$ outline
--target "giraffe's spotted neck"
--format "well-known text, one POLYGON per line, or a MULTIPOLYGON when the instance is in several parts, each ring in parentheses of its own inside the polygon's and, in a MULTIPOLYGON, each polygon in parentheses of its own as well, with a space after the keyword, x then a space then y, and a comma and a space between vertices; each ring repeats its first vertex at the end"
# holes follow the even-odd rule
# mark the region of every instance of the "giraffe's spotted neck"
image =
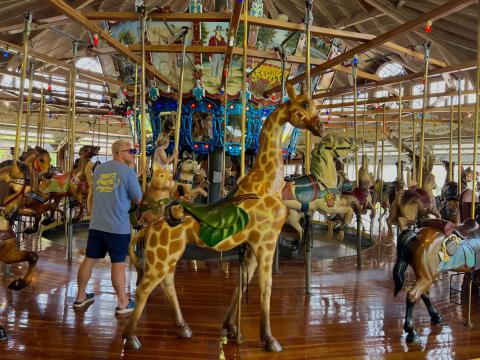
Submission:
POLYGON ((259 139, 259 149, 254 164, 249 172, 244 179, 240 182, 239 187, 241 189, 243 185, 254 183, 264 183, 263 189, 267 192, 271 191, 280 193, 283 188, 284 180, 283 165, 284 167, 282 152, 283 148, 282 139, 282 128, 288 119, 287 105, 281 105, 276 111, 271 114, 264 124, 259 139))

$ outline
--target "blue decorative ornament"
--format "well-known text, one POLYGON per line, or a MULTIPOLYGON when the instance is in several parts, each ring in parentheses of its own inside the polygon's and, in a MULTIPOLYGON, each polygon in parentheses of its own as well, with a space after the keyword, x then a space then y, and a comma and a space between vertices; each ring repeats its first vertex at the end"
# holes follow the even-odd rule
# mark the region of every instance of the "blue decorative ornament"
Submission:
POLYGON ((355 56, 353 59, 353 65, 356 66, 358 65, 358 58, 355 56))
POLYGON ((156 101, 158 99, 159 93, 158 89, 154 86, 152 86, 149 90, 149 94, 150 98, 152 101, 156 101))
POLYGON ((8 58, 9 54, 8 50, 5 50, 3 54, 4 57, 7 58, 8 58))
POLYGON ((205 96, 205 91, 202 87, 200 83, 200 80, 197 79, 195 88, 192 91, 193 95, 197 101, 202 101, 205 96))

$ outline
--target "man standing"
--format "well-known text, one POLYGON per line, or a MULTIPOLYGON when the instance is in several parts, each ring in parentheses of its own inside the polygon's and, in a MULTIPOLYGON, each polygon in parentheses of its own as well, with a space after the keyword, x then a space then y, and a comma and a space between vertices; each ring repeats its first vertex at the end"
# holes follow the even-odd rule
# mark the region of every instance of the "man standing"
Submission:
MULTIPOLYGON (((223 67, 224 59, 224 55, 219 53, 215 53, 210 56, 211 72, 211 79, 217 79, 221 76, 221 72, 223 67)), ((215 35, 209 39, 209 46, 226 46, 225 38, 222 37, 221 33, 223 29, 220 25, 217 25, 215 31, 215 35)))
POLYGON ((122 140, 117 140, 112 145, 113 160, 100 165, 95 169, 93 177, 93 209, 90 222, 86 256, 79 269, 77 275, 78 291, 75 303, 73 304, 73 308, 81 308, 94 301, 94 293, 86 293, 86 287, 91 276, 93 267, 97 259, 104 258, 107 252, 112 262, 111 273, 111 280, 118 299, 118 305, 115 310, 115 314, 125 314, 134 310, 134 300, 129 299, 126 293, 125 259, 128 252, 128 247, 130 240, 130 225, 128 213, 131 203, 140 203, 142 196, 142 192, 135 172, 132 168, 135 162, 136 149, 132 148, 129 142, 122 140))

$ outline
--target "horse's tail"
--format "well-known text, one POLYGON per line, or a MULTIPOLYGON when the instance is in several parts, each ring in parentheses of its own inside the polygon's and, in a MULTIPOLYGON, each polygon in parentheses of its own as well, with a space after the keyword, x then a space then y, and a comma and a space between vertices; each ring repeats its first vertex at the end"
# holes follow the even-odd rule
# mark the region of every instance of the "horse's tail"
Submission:
POLYGON ((131 263, 135 266, 137 273, 137 285, 141 279, 143 275, 143 267, 142 267, 135 251, 135 247, 138 243, 144 239, 145 235, 145 228, 144 226, 137 234, 133 236, 129 244, 129 250, 128 248, 131 263))
POLYGON ((399 236, 397 242, 397 259, 395 265, 393 269, 393 277, 395 285, 394 296, 396 296, 399 292, 403 286, 404 280, 404 276, 406 269, 408 265, 409 257, 409 243, 417 238, 417 234, 411 230, 403 230, 399 236))

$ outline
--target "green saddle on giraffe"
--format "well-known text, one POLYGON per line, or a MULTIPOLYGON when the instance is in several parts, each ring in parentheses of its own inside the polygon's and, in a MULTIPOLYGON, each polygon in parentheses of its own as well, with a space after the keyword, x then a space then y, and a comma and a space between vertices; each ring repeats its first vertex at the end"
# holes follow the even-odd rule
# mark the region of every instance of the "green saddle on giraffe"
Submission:
POLYGON ((200 204, 183 201, 179 201, 184 210, 191 215, 201 223, 199 238, 208 246, 212 248, 228 237, 234 235, 242 230, 248 225, 249 219, 248 213, 237 205, 235 205, 249 199, 258 199, 257 194, 245 194, 230 198, 226 198, 218 203, 208 204, 200 204))

